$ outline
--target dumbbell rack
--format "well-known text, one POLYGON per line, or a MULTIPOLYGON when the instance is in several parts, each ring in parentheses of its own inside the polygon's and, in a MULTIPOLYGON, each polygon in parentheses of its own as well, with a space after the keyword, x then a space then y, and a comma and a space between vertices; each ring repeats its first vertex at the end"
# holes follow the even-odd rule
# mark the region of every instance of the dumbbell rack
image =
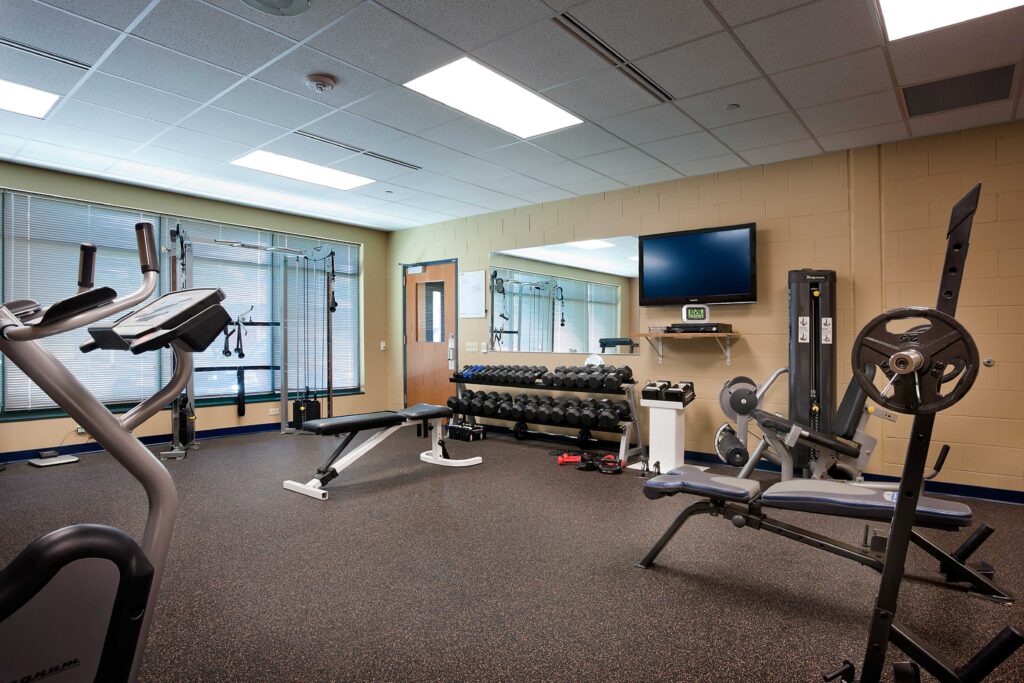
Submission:
MULTIPOLYGON (((568 392, 624 396, 630 408, 630 419, 619 421, 617 430, 602 429, 596 426, 581 428, 590 431, 620 434, 619 453, 619 460, 627 464, 648 460, 643 441, 643 437, 637 420, 638 412, 638 405, 635 399, 636 382, 623 383, 620 389, 615 390, 572 387, 561 387, 547 386, 539 381, 529 384, 517 384, 471 379, 457 379, 453 377, 448 380, 456 386, 456 396, 462 399, 467 385, 502 387, 510 389, 531 390, 541 390, 551 392, 568 392), (631 446, 631 439, 634 434, 637 442, 636 446, 631 446)), ((488 415, 484 417, 489 420, 527 424, 525 420, 488 415)), ((528 430, 529 435, 541 437, 550 437, 565 436, 549 432, 528 430)), ((462 419, 466 424, 474 425, 478 424, 474 415, 463 414, 462 419)), ((535 421, 529 424, 573 428, 569 425, 535 421)))

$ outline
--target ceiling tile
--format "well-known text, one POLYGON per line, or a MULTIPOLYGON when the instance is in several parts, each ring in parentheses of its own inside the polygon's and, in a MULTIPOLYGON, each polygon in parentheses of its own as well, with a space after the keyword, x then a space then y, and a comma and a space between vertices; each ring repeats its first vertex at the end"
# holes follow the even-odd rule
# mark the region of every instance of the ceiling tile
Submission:
POLYGON ((52 121, 47 121, 44 126, 36 131, 35 136, 40 141, 96 153, 119 157, 126 156, 139 146, 137 142, 114 136, 106 135, 65 125, 52 121))
POLYGON ((493 211, 506 210, 516 208, 528 204, 525 200, 518 198, 505 196, 502 196, 482 201, 482 205, 493 211))
POLYGON ((345 111, 340 111, 307 126, 303 130, 317 135, 372 151, 376 151, 379 146, 399 138, 405 137, 406 133, 345 111))
POLYGON ((682 174, 671 168, 665 167, 657 167, 614 176, 615 179, 629 186, 637 186, 661 182, 679 178, 682 174))
POLYGON ((214 107, 208 106, 193 114, 179 124, 181 127, 219 137, 253 147, 258 147, 271 140, 287 133, 287 129, 214 107))
POLYGON ((578 163, 606 175, 617 175, 661 166, 660 162, 638 149, 632 147, 628 147, 623 149, 611 151, 579 159, 578 163))
POLYGON ((27 138, 31 137, 40 129, 44 126, 44 121, 40 119, 3 110, 0 110, 0 131, 6 134, 27 138))
MULTIPOLYGON (((299 40, 307 37, 360 4, 363 0, 335 0, 311 2, 308 11, 296 16, 274 16, 253 9, 238 0, 204 0, 210 3, 257 24, 286 36, 299 40)), ((78 0, 87 2, 96 0, 78 0)))
POLYGON ((467 156, 463 158, 431 165, 431 171, 467 182, 474 183, 485 178, 495 178, 508 174, 508 170, 504 168, 476 158, 467 156))
MULTIPOLYGON (((379 182, 354 189, 352 192, 358 194, 387 201, 405 201, 410 198, 423 197, 429 195, 418 190, 385 182, 379 182)), ((417 171, 407 175, 404 177, 427 172, 421 171, 417 171)))
POLYGON ((298 48, 253 76, 255 79, 333 107, 342 107, 365 97, 390 85, 387 81, 335 59, 317 50, 303 46, 298 48), (319 93, 310 88, 306 82, 306 76, 313 74, 328 74, 337 78, 337 85, 331 90, 319 93))
POLYGON ((615 180, 607 178, 601 178, 601 179, 561 185, 562 188, 580 196, 599 193, 618 189, 622 189, 625 185, 615 180))
POLYGON ((0 134, 0 157, 7 158, 11 156, 21 148, 25 141, 23 137, 0 134))
POLYGON ((483 2, 476 0, 378 0, 384 5, 438 36, 464 49, 469 50, 498 38, 528 24, 551 16, 554 12, 538 0, 490 0, 483 2))
POLYGON ((655 98, 616 69, 606 69, 571 82, 545 90, 543 94, 580 116, 592 120, 600 120, 656 104, 655 98))
POLYGON ((1004 100, 925 116, 909 118, 910 127, 914 137, 919 137, 953 131, 966 130, 972 128, 1010 120, 1012 114, 1013 100, 1004 100))
POLYGON ((48 120, 92 131, 140 142, 146 141, 162 132, 167 128, 166 124, 77 100, 71 98, 49 116, 48 120))
MULTIPOLYGON (((474 191, 474 186, 427 170, 420 170, 395 179, 394 184, 428 193, 455 198, 462 193, 474 191)), ((470 201, 463 195, 462 200, 470 201)))
POLYGON ((21 50, 0 45, 0 75, 6 80, 59 94, 66 94, 87 72, 81 69, 21 50))
POLYGON ((266 145, 263 149, 270 152, 303 160, 311 163, 323 165, 332 164, 354 155, 355 153, 347 149, 294 134, 289 134, 266 145))
POLYGON ((80 16, 86 17, 120 30, 126 28, 152 0, 119 0, 115 2, 99 2, 95 0, 40 0, 47 4, 64 9, 80 16))
POLYGON ((524 194, 519 196, 523 199, 533 204, 555 201, 571 198, 575 196, 572 192, 559 188, 552 187, 552 188, 524 194))
MULTIPOLYGON (((323 186, 300 181, 235 165, 224 164, 217 167, 212 174, 221 179, 247 184, 259 190, 261 195, 276 192, 285 193, 291 199, 296 201, 303 198, 310 199, 320 198, 332 189, 323 186)), ((207 170, 200 173, 208 173, 207 170)))
POLYGON ((790 142, 760 148, 743 152, 743 157, 752 165, 768 164, 791 159, 820 155, 822 152, 818 145, 810 139, 790 142))
POLYGON ((892 88, 892 82, 882 49, 876 46, 868 50, 773 75, 772 80, 794 108, 802 108, 850 98, 892 88))
POLYGON ((0 36, 36 48, 91 65, 97 60, 119 35, 117 31, 48 6, 39 4, 31 0, 3 0, 2 7, 3 18, 0 22, 0 36))
POLYGON ((817 136, 818 140, 826 151, 838 151, 897 141, 908 137, 906 125, 902 122, 893 123, 828 135, 817 136))
POLYGON ((799 110, 798 114, 807 125, 814 135, 824 135, 900 121, 902 117, 895 93, 890 90, 867 95, 799 110))
POLYGON ((161 187, 169 187, 174 186, 189 179, 193 174, 129 160, 122 160, 103 173, 104 177, 125 180, 133 184, 161 187))
POLYGON ((758 0, 754 3, 749 0, 711 0, 712 4, 732 27, 792 8, 799 5, 806 4, 809 0, 758 0))
POLYGON ((419 132, 419 136, 424 138, 464 152, 471 153, 510 144, 521 139, 489 125, 468 117, 460 117, 459 119, 419 132))
POLYGON ((689 161, 673 165, 677 170, 688 176, 695 176, 720 172, 748 166, 743 160, 733 154, 725 154, 704 159, 689 161))
POLYGON ((249 79, 216 100, 216 106, 231 111, 290 129, 297 128, 331 112, 331 108, 325 105, 277 88, 249 79))
POLYGON ((162 0, 134 30, 133 34, 182 53, 231 70, 241 74, 248 74, 266 63, 293 45, 293 41, 242 20, 237 16, 194 0, 162 0))
POLYGON ((1020 61, 1024 31, 1024 8, 992 15, 895 41, 888 45, 897 80, 900 85, 909 85, 961 75, 1020 61))
POLYGON ((581 4, 583 0, 544 0, 545 4, 547 5, 557 12, 565 11, 573 6, 581 4))
POLYGON ((216 161, 189 154, 150 145, 137 150, 131 157, 132 161, 190 174, 207 173, 220 163, 216 161))
POLYGON ((754 80, 698 95, 679 101, 678 105, 699 123, 707 128, 711 128, 740 122, 786 111, 788 107, 764 79, 754 80), (741 105, 738 109, 726 109, 731 104, 741 105))
POLYGON ((342 20, 310 42, 311 46, 356 66, 396 83, 404 83, 435 68, 458 58, 461 54, 457 49, 402 18, 372 3, 364 3, 345 15, 342 20))
POLYGON ((414 136, 407 136, 381 145, 372 151, 409 163, 419 166, 428 166, 464 157, 462 153, 430 141, 414 136))
POLYGON ((474 51, 472 55, 530 88, 540 90, 576 79, 591 73, 608 68, 608 63, 588 47, 582 44, 553 22, 540 21, 474 51))
POLYGON ((758 77, 759 72, 731 37, 725 31, 636 61, 636 66, 677 98, 681 98, 731 85, 758 77))
POLYGON ((39 141, 29 141, 14 158, 19 162, 40 165, 60 170, 73 170, 95 172, 99 172, 109 167, 119 160, 115 157, 78 149, 70 148, 62 144, 52 144, 39 141))
POLYGON ((529 193, 550 189, 550 185, 520 174, 511 174, 493 178, 480 178, 472 181, 476 184, 506 194, 522 197, 529 193))
POLYGON ((133 37, 127 37, 103 63, 100 68, 103 72, 199 101, 207 101, 240 79, 237 74, 133 37))
POLYGON ((867 49, 880 43, 879 29, 866 2, 851 2, 847 0, 821 0, 816 2, 739 27, 735 32, 760 65, 771 74, 867 49))
POLYGON ((416 221, 425 224, 443 222, 453 217, 449 214, 433 211, 416 207, 408 206, 398 203, 392 203, 377 208, 374 210, 398 217, 416 221))
POLYGON ((567 161, 528 172, 530 176, 550 184, 560 186, 566 183, 579 183, 588 181, 599 180, 602 176, 598 173, 586 167, 571 161, 567 161))
POLYGON ((334 168, 377 180, 387 180, 413 172, 413 169, 362 154, 358 154, 332 164, 334 168))
POLYGON ((229 162, 240 157, 251 149, 247 146, 183 128, 171 128, 150 143, 155 146, 222 162, 229 162))
POLYGON ((592 0, 572 9, 571 14, 625 57, 631 60, 720 31, 724 28, 717 19, 700 0, 633 0, 629 3, 618 0, 592 0))
POLYGON ((531 138, 530 142, 569 159, 575 159, 614 149, 618 149, 626 146, 625 142, 592 124, 586 122, 575 126, 541 136, 531 138))
POLYGON ((178 186, 179 190, 196 193, 200 195, 219 197, 229 201, 251 201, 259 197, 259 189, 248 185, 223 180, 210 176, 193 176, 178 186))
POLYGON ((363 117, 410 133, 415 133, 458 118, 460 114, 454 110, 401 86, 392 86, 350 106, 345 110, 363 117))
POLYGON ((120 78, 97 72, 93 72, 83 83, 75 93, 73 99, 80 100, 107 107, 116 102, 119 110, 146 118, 166 123, 173 123, 183 118, 200 106, 199 102, 120 78))
POLYGON ((808 137, 807 132, 795 117, 789 113, 784 113, 715 129, 711 131, 726 144, 736 150, 743 150, 795 141, 808 137))
POLYGON ((525 141, 481 152, 476 155, 481 158, 509 169, 519 172, 529 172, 533 170, 550 166, 563 161, 562 157, 525 141))
POLYGON ((665 103, 614 117, 599 122, 600 126, 633 144, 640 144, 676 136, 700 130, 698 125, 671 103, 665 103))
MULTIPOLYGON (((442 189, 439 193, 451 197, 456 197, 467 202, 490 208, 499 203, 506 202, 513 197, 490 189, 463 183, 459 183, 458 186, 451 186, 446 189, 442 189)), ((457 183, 459 181, 451 181, 457 183)))
POLYGON ((728 151, 727 147, 706 131, 691 134, 647 144, 641 145, 642 149, 652 156, 668 164, 675 165, 686 161, 705 158, 721 154, 728 151))

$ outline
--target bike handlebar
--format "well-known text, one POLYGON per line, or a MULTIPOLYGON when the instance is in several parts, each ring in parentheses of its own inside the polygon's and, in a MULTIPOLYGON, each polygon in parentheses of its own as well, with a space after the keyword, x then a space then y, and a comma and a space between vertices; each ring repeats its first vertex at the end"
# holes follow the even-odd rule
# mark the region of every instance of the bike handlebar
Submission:
POLYGON ((92 289, 94 285, 96 254, 97 249, 95 245, 90 243, 82 243, 80 246, 80 252, 78 276, 78 285, 81 291, 92 289))

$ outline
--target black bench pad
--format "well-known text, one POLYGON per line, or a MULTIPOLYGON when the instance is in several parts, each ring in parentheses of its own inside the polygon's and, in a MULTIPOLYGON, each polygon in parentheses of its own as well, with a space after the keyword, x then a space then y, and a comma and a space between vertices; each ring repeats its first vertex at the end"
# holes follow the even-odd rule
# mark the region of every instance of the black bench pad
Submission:
MULTIPOLYGON (((867 488, 834 481, 801 479, 778 483, 765 490, 761 497, 761 502, 764 507, 793 510, 852 518, 890 522, 895 511, 897 492, 867 488)), ((950 529, 968 526, 972 520, 972 511, 968 506, 958 502, 921 496, 918 500, 915 522, 916 526, 944 529, 950 529)))
POLYGON ((397 412, 409 421, 439 418, 449 418, 453 417, 453 411, 446 406, 442 406, 420 403, 397 412))
POLYGON ((678 493, 686 493, 747 503, 761 491, 759 481, 722 475, 704 471, 696 467, 685 465, 645 481, 643 488, 646 497, 653 499, 678 493))
POLYGON ((406 417, 397 412, 389 411, 376 412, 318 419, 304 422, 302 426, 303 430, 319 435, 335 435, 371 429, 384 428, 401 424, 406 421, 406 417))

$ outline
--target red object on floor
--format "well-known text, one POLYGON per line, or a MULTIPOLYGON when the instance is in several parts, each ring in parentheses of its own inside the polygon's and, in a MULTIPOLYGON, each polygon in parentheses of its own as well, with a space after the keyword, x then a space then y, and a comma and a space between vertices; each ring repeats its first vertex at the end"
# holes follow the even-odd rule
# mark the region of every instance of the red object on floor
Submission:
POLYGON ((557 465, 574 464, 581 462, 581 456, 577 455, 563 454, 558 456, 557 461, 557 465))

